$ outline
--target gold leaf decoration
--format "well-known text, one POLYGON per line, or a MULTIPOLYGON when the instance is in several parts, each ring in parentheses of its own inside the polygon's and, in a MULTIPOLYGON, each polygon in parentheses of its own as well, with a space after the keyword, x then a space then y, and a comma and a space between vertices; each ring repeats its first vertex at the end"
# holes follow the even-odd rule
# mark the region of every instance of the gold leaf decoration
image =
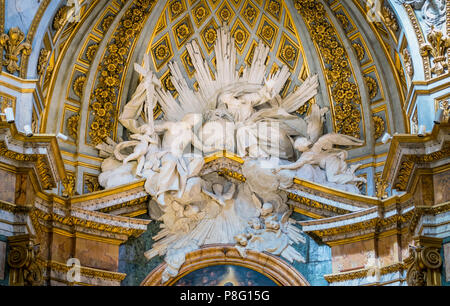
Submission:
POLYGON ((374 127, 375 131, 374 132, 374 136, 375 140, 379 139, 382 136, 385 131, 385 123, 383 118, 379 116, 375 115, 373 115, 372 118, 374 123, 374 127))
POLYGON ((357 85, 353 80, 354 78, 347 52, 341 41, 339 39, 336 30, 328 19, 326 11, 323 4, 316 0, 295 0, 294 5, 300 15, 302 15, 315 45, 320 53, 326 68, 326 78, 335 104, 334 107, 335 128, 337 133, 353 136, 358 138, 362 137, 360 129, 360 125, 362 120, 361 101, 357 85))
POLYGON ((116 108, 120 83, 129 59, 128 55, 137 40, 145 22, 152 10, 156 1, 152 0, 135 0, 127 9, 113 35, 113 39, 109 41, 106 49, 107 51, 101 61, 97 75, 99 76, 94 90, 89 109, 93 118, 90 125, 88 134, 90 138, 89 143, 96 145, 102 142, 113 133, 116 117, 116 108))
POLYGON ((84 86, 86 81, 86 76, 84 75, 80 75, 82 76, 77 77, 74 82, 72 88, 73 86, 73 90, 76 95, 81 98, 83 95, 84 86))

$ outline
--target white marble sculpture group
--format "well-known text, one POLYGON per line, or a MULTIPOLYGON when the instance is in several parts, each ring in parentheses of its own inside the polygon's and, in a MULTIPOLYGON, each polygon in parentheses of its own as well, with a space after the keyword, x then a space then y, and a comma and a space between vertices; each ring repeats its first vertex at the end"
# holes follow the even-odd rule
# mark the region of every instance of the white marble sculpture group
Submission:
POLYGON ((254 53, 252 64, 240 75, 236 69, 236 53, 234 41, 227 26, 218 29, 215 49, 217 68, 214 77, 210 74, 210 68, 203 58, 195 40, 186 45, 196 71, 195 76, 199 85, 198 92, 189 88, 176 62, 170 63, 171 80, 179 95, 178 100, 162 88, 159 81, 150 69, 150 58, 146 56, 144 66, 135 65, 135 69, 142 77, 139 86, 120 116, 120 122, 130 133, 131 140, 116 143, 110 139, 97 147, 104 158, 99 182, 103 187, 110 188, 146 178, 145 188, 152 198, 149 207, 151 218, 162 221, 160 232, 155 236, 153 247, 144 254, 149 260, 157 255, 164 256, 167 267, 163 275, 163 281, 176 276, 188 253, 206 244, 235 244, 241 256, 246 257, 247 250, 262 251, 281 256, 290 261, 304 261, 303 257, 291 244, 304 243, 304 238, 290 217, 291 212, 281 191, 292 185, 294 176, 348 191, 359 192, 354 183, 365 180, 355 176, 356 166, 348 167, 346 163, 347 151, 335 149, 333 145, 362 145, 362 141, 352 137, 333 133, 322 136, 325 109, 313 103, 305 120, 292 114, 317 94, 319 84, 317 76, 310 77, 298 89, 282 99, 279 94, 290 75, 288 68, 284 67, 266 78, 266 59, 270 49, 260 42, 254 53), (246 183, 236 183, 214 174, 200 176, 204 163, 204 155, 224 150, 234 152, 243 159, 242 173, 246 178, 246 183), (153 110, 158 102, 164 114, 162 120, 153 120, 153 110), (297 162, 291 163, 298 155, 297 151, 301 153, 297 162))

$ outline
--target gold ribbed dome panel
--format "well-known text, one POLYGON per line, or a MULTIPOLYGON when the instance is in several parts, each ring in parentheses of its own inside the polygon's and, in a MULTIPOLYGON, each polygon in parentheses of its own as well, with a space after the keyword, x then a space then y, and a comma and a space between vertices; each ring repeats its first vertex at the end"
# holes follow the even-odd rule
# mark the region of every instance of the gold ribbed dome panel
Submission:
POLYGON ((214 51, 217 29, 224 24, 229 25, 238 53, 238 65, 243 69, 244 65, 250 65, 254 50, 260 41, 270 47, 270 52, 267 64, 273 72, 283 65, 287 65, 293 74, 283 90, 283 95, 298 85, 309 75, 308 67, 298 33, 291 16, 283 1, 273 0, 264 1, 260 0, 224 0, 220 1, 208 0, 175 0, 167 3, 158 21, 147 47, 147 53, 150 53, 153 61, 153 67, 165 88, 177 97, 175 89, 170 80, 170 72, 166 64, 172 60, 183 64, 185 77, 189 80, 191 86, 197 86, 194 76, 195 70, 184 44, 193 40, 197 41, 204 57, 210 65, 211 73, 215 67, 216 61, 214 51))

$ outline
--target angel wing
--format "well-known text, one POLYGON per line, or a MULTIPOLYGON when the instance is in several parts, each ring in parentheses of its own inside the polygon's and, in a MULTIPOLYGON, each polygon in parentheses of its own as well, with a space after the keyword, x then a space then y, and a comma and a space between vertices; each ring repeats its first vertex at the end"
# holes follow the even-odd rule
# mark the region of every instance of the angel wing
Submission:
POLYGON ((312 106, 311 104, 311 111, 306 120, 308 123, 307 129, 307 133, 308 137, 311 142, 311 143, 315 143, 323 133, 323 127, 324 119, 323 115, 328 111, 328 108, 320 108, 317 104, 313 104, 312 106))
POLYGON ((318 152, 325 151, 333 149, 333 145, 357 146, 362 146, 364 143, 364 141, 351 136, 335 133, 331 133, 323 136, 319 138, 317 142, 312 147, 311 151, 318 152))
POLYGON ((287 96, 282 102, 281 107, 290 113, 294 112, 315 96, 318 94, 318 89, 319 85, 318 74, 307 78, 299 88, 295 91, 287 96))

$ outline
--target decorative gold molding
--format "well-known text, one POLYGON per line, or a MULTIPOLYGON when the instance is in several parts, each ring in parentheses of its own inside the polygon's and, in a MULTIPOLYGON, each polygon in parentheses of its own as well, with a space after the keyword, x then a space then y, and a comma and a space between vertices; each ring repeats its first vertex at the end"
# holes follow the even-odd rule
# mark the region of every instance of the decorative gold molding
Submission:
MULTIPOLYGON (((360 269, 348 272, 331 274, 327 275, 324 275, 325 280, 330 283, 342 282, 351 280, 358 279, 366 278, 372 269, 366 268, 364 269, 360 269)), ((380 275, 384 275, 399 272, 401 272, 406 269, 405 265, 402 263, 396 263, 380 268, 376 268, 380 275)))
POLYGON ((10 277, 9 284, 12 286, 32 286, 41 285, 42 281, 42 274, 43 268, 37 260, 40 251, 40 247, 34 243, 31 235, 27 234, 26 235, 12 236, 7 238, 10 249, 8 257, 8 264, 10 268, 10 277))
MULTIPOLYGON (((335 102, 331 104, 333 111, 333 119, 336 132, 360 138, 365 139, 364 132, 361 131, 361 124, 363 121, 363 111, 361 107, 361 98, 359 92, 358 84, 354 81, 354 75, 346 49, 341 41, 337 32, 327 15, 324 5, 320 2, 316 0, 296 0, 294 5, 298 12, 304 19, 318 53, 321 59, 321 63, 326 77, 328 91, 335 102)), ((364 123, 362 127, 364 130, 364 123)))
POLYGON ((450 202, 445 202, 447 203, 444 203, 432 206, 416 206, 409 227, 409 233, 413 233, 416 228, 418 223, 420 219, 423 215, 432 215, 434 216, 450 211, 450 202))
POLYGON ((406 191, 407 187, 409 183, 412 178, 412 173, 414 169, 416 164, 421 164, 434 162, 442 159, 450 157, 450 143, 445 146, 440 150, 429 154, 415 155, 404 155, 402 159, 403 160, 399 169, 396 180, 394 185, 397 190, 402 191, 406 191))
MULTIPOLYGON (((409 4, 403 3, 404 6, 411 22, 416 36, 420 46, 425 44, 425 39, 421 29, 421 27, 418 21, 414 11, 411 5, 409 4)), ((431 78, 431 72, 430 61, 428 57, 423 54, 421 54, 422 56, 424 71, 425 76, 425 80, 430 80, 431 78)))
POLYGON ((442 259, 440 255, 440 251, 443 239, 439 238, 427 237, 420 236, 414 238, 415 245, 409 247, 410 252, 410 256, 404 260, 405 264, 408 268, 406 278, 406 280, 409 286, 441 286, 441 275, 440 268, 442 265, 442 259))
MULTIPOLYGON (((27 34, 27 41, 31 44, 33 43, 34 37, 35 34, 43 16, 47 8, 51 1, 52 0, 43 0, 40 4, 39 8, 35 15, 27 34)), ((26 76, 28 64, 29 55, 31 55, 31 53, 27 53, 22 57, 20 69, 20 77, 22 78, 26 78, 26 76)))
POLYGON ((64 225, 71 226, 77 226, 82 227, 88 229, 102 231, 115 234, 119 234, 136 237, 140 236, 145 230, 128 228, 123 227, 119 226, 102 223, 86 219, 82 219, 74 216, 62 216, 53 212, 47 213, 38 209, 34 209, 32 214, 36 214, 38 218, 45 221, 54 222, 64 225))
POLYGON ((101 60, 96 73, 96 84, 93 88, 89 108, 93 113, 93 120, 87 129, 86 133, 91 139, 85 143, 99 144, 109 136, 114 136, 118 119, 114 115, 120 107, 120 99, 122 92, 121 86, 124 81, 130 59, 129 55, 134 49, 137 40, 140 35, 144 25, 154 8, 156 1, 152 0, 134 0, 125 13, 119 23, 105 49, 106 51, 101 60))
POLYGON ((139 198, 129 201, 115 205, 100 209, 97 211, 104 213, 108 213, 108 214, 112 212, 123 208, 129 207, 142 206, 140 205, 145 204, 149 201, 150 197, 151 196, 146 196, 139 198))
POLYGON ((37 173, 41 181, 43 189, 50 189, 56 186, 56 183, 51 172, 47 159, 46 155, 41 155, 33 154, 31 155, 18 153, 13 151, 10 151, 7 147, 5 142, 0 141, 0 156, 17 161, 26 162, 33 162, 36 166, 37 173))
POLYGON ((26 213, 30 211, 30 207, 28 206, 24 206, 18 205, 4 201, 0 200, 0 210, 7 211, 15 214, 20 213, 26 213))
POLYGON ((0 0, 0 33, 3 33, 4 29, 5 17, 5 0, 0 0))
POLYGON ((304 197, 302 197, 293 193, 288 193, 288 198, 294 201, 312 208, 317 209, 324 210, 340 215, 342 215, 350 213, 350 211, 336 207, 318 202, 304 197))

